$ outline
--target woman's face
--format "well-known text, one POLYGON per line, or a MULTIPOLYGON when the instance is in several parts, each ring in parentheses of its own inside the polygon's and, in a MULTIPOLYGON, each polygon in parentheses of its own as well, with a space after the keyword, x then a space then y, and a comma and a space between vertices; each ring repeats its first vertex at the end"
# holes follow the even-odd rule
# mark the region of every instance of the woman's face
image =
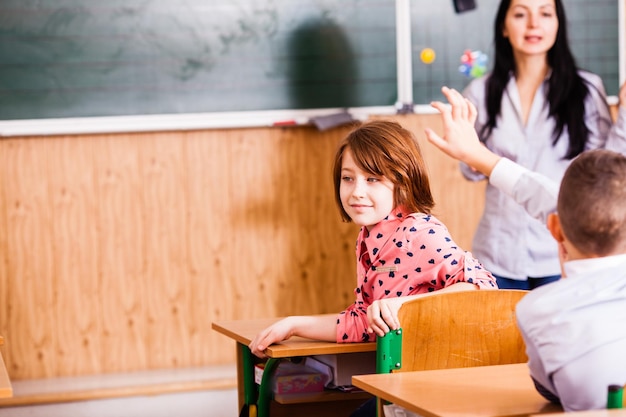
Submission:
POLYGON ((559 26, 554 0, 512 0, 507 12, 504 23, 503 36, 509 39, 515 55, 542 55, 548 52, 555 42, 559 26))

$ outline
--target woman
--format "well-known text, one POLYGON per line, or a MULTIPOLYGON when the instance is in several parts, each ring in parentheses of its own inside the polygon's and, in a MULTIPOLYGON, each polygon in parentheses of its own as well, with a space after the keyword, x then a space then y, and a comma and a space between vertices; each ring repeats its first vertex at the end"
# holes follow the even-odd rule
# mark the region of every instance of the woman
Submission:
MULTIPOLYGON (((604 147, 608 140, 623 141, 614 137, 624 133, 613 127, 602 79, 597 75, 578 69, 568 43, 565 11, 561 0, 501 0, 494 25, 495 62, 491 73, 470 83, 463 93, 478 109, 476 128, 483 143, 495 154, 505 157, 530 170, 543 175, 558 183, 572 159, 586 150, 604 147)), ((495 275, 500 288, 532 289, 560 278, 560 270, 557 248, 545 225, 528 215, 522 207, 494 187, 488 184, 484 212, 474 238, 472 249, 476 257, 495 275)), ((483 175, 462 164, 461 169, 466 178, 473 180, 485 179, 483 175)), ((623 124, 625 110, 620 108, 619 123, 623 124)))

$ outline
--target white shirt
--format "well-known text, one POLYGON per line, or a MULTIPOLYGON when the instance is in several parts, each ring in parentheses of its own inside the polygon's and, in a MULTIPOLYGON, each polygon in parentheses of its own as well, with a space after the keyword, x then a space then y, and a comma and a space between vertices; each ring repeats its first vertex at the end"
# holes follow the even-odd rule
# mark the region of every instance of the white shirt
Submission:
MULTIPOLYGON (((486 188, 485 208, 473 240, 472 251, 488 270, 497 275, 514 279, 524 280, 528 277, 540 277, 560 274, 557 246, 543 222, 534 218, 510 196, 490 184, 486 188)), ((543 83, 538 90, 532 103, 527 123, 523 124, 519 94, 514 78, 512 77, 504 91, 498 125, 486 141, 487 147, 495 153, 508 159, 533 172, 543 175, 558 185, 565 170, 571 161, 563 159, 569 143, 569 135, 566 128, 554 147, 552 138, 555 120, 548 116, 548 105, 546 95, 547 84, 543 83)), ((586 124, 590 132, 586 150, 605 147, 607 140, 616 147, 626 146, 624 126, 613 128, 602 80, 596 75, 581 70, 580 75, 587 80, 590 92, 585 104, 586 124)), ((482 77, 471 82, 463 93, 478 108, 477 131, 486 123, 485 94, 486 78, 482 77)), ((478 180, 486 178, 462 164, 461 169, 467 179, 478 180)), ((622 126, 626 118, 620 114, 622 126)))
POLYGON ((515 200, 531 216, 545 224, 549 214, 556 211, 557 200, 559 189, 559 184, 545 176, 531 171, 505 158, 501 158, 495 165, 489 178, 489 184, 515 200))
POLYGON ((612 384, 625 385, 626 378, 626 254, 567 262, 564 266, 567 277, 553 283, 534 289, 519 302, 516 308, 518 325, 526 344, 530 373, 540 384, 559 397, 565 410, 570 411, 606 408, 608 387, 612 384))

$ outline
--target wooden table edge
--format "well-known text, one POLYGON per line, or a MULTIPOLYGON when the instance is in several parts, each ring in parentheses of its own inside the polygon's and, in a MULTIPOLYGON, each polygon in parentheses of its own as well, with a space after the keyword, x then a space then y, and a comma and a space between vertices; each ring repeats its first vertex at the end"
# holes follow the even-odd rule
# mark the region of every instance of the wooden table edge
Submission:
MULTIPOLYGON (((376 352, 376 343, 371 342, 353 343, 342 343, 330 342, 308 339, 298 337, 294 337, 288 340, 269 346, 265 352, 269 358, 281 358, 303 356, 368 352, 376 352)), ((235 320, 212 322, 212 329, 246 346, 250 344, 253 336, 249 335, 245 335, 238 331, 232 328, 239 325, 243 328, 245 324, 252 323, 258 323, 266 326, 281 319, 281 317, 278 318, 269 319, 235 320)), ((261 331, 264 327, 257 329, 257 331, 261 331)))

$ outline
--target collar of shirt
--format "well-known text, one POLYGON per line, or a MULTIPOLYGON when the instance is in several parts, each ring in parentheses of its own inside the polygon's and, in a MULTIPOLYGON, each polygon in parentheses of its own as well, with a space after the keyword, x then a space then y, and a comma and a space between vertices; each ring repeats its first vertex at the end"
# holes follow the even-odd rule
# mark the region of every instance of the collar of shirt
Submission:
POLYGON ((384 219, 373 227, 369 232, 366 227, 362 227, 362 233, 363 240, 368 241, 366 240, 378 237, 382 235, 387 235, 395 231, 399 224, 410 214, 407 210, 402 207, 397 207, 384 219))
POLYGON ((357 259, 366 271, 376 257, 377 253, 374 248, 378 247, 381 243, 377 241, 384 237, 389 238, 397 229, 400 223, 411 214, 405 208, 401 207, 397 207, 384 219, 369 230, 365 227, 362 227, 357 240, 357 259))
POLYGON ((595 258, 590 258, 574 260, 564 263, 564 269, 568 278, 571 277, 588 277, 589 272, 597 271, 599 268, 603 269, 616 267, 622 264, 626 264, 626 254, 615 255, 595 258))

